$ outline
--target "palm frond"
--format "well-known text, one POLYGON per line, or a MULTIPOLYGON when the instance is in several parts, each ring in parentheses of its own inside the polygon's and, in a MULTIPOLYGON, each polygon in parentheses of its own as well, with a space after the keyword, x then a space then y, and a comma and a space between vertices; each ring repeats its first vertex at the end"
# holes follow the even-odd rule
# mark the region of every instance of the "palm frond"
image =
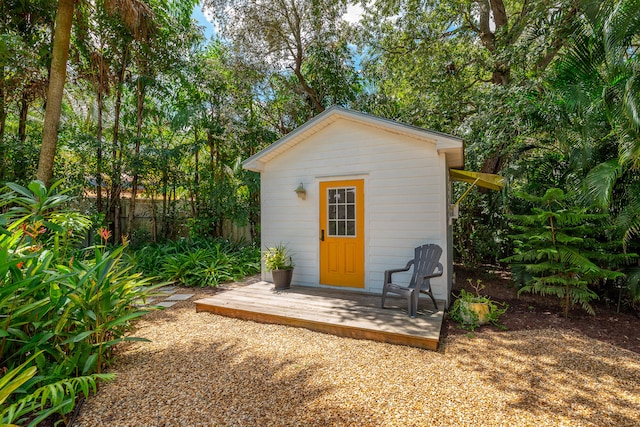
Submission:
POLYGON ((585 178, 584 185, 586 190, 584 194, 587 201, 604 208, 609 206, 611 201, 614 185, 621 174, 623 169, 617 159, 613 159, 598 165, 589 172, 585 178))
POLYGON ((640 91, 640 81, 636 73, 626 81, 624 96, 624 104, 626 115, 631 125, 636 131, 640 130, 640 99, 638 98, 640 91))
POLYGON ((625 0, 623 1, 610 3, 613 7, 609 14, 603 15, 605 18, 602 30, 604 37, 604 45, 607 57, 609 63, 621 62, 625 60, 628 47, 633 36, 640 34, 640 0, 625 0))
POLYGON ((615 220, 615 225, 623 231, 623 242, 626 246, 635 237, 640 235, 640 196, 637 195, 630 200, 629 200, 615 220))
POLYGON ((631 270, 627 275, 626 281, 628 290, 631 296, 634 301, 640 301, 640 267, 631 270))

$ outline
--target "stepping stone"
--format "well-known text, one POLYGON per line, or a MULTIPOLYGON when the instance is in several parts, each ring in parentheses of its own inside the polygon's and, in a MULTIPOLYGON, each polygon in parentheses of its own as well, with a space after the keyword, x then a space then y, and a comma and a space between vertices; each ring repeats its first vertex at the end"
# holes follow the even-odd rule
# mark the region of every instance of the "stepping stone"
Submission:
POLYGON ((154 298, 149 298, 151 299, 147 299, 146 302, 141 299, 134 300, 132 305, 137 307, 141 307, 151 305, 153 305, 154 302, 158 300, 154 298))
POLYGON ((155 291, 158 292, 167 293, 171 293, 175 291, 175 286, 166 286, 159 288, 155 291))
POLYGON ((159 306, 167 308, 171 307, 176 304, 177 304, 177 301, 164 301, 156 304, 155 305, 155 306, 159 306))
POLYGON ((174 294, 167 298, 166 297, 166 301, 184 301, 194 296, 194 294, 174 294))

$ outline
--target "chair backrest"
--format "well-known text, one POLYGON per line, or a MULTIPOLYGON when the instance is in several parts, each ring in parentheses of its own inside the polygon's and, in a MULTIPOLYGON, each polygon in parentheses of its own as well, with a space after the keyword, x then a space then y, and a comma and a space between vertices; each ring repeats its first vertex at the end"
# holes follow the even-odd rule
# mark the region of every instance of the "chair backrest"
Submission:
POLYGON ((409 287, 415 289, 418 279, 426 275, 432 274, 438 266, 441 255, 443 251, 439 245, 433 244, 426 244, 419 247, 415 248, 415 253, 413 269, 413 273, 409 287))

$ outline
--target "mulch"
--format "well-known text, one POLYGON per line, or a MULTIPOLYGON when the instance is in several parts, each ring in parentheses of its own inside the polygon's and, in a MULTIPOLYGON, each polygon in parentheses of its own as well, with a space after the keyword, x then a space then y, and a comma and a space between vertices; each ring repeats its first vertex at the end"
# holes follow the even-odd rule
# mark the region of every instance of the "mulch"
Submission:
MULTIPOLYGON (((578 307, 571 309, 568 318, 564 318, 560 300, 554 297, 525 293, 518 296, 516 286, 510 278, 508 272, 497 270, 476 269, 455 265, 456 281, 453 292, 454 296, 463 288, 468 291, 473 291, 467 279, 480 279, 485 286, 481 293, 499 302, 506 302, 509 306, 507 311, 500 319, 500 323, 507 331, 538 330, 551 328, 575 331, 593 338, 640 354, 640 318, 637 312, 627 305, 621 305, 621 312, 617 312, 617 301, 595 301, 592 305, 595 310, 595 315, 590 315, 578 307)), ((448 316, 445 316, 441 338, 470 334, 468 330, 463 329, 448 316)), ((474 335, 504 332, 501 328, 491 325, 485 325, 473 330, 474 335)))

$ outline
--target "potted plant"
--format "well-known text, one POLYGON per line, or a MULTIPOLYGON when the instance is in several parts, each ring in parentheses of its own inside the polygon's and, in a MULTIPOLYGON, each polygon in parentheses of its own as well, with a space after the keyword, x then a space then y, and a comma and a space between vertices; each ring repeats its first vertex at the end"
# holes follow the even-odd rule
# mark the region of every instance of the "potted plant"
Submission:
POLYGON ((497 327, 504 328, 504 326, 498 323, 499 317, 506 312, 509 306, 505 303, 498 303, 485 296, 481 295, 481 292, 484 287, 481 280, 477 279, 475 285, 472 279, 468 279, 470 286, 474 289, 475 293, 469 292, 464 289, 461 290, 450 312, 452 319, 461 324, 463 328, 473 331, 477 327, 484 324, 490 323, 497 327))
POLYGON ((273 281, 276 289, 286 289, 290 288, 294 266, 291 256, 288 249, 284 244, 281 243, 269 248, 263 252, 263 258, 265 267, 267 270, 272 272, 273 281))

